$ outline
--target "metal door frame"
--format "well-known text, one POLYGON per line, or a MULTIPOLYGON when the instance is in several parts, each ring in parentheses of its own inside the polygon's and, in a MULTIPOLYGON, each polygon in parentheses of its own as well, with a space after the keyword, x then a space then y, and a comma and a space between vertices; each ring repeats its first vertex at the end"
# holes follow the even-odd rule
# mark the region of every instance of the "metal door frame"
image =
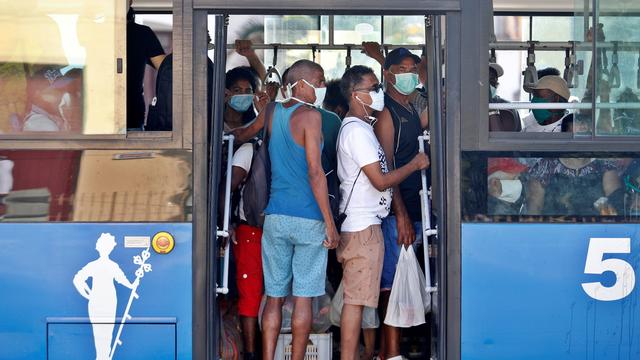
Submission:
MULTIPOLYGON (((431 121, 434 155, 432 170, 436 184, 441 184, 441 190, 434 194, 433 200, 440 214, 438 221, 439 235, 438 250, 438 287, 439 359, 460 359, 460 276, 460 233, 461 229, 460 194, 461 118, 475 118, 487 104, 479 94, 484 87, 481 81, 489 76, 486 62, 477 60, 487 56, 485 51, 488 46, 491 0, 427 1, 397 1, 392 4, 383 0, 355 1, 317 0, 313 2, 298 0, 281 1, 277 9, 260 0, 235 1, 227 0, 185 0, 184 33, 185 53, 193 56, 193 67, 185 72, 185 79, 191 79, 193 92, 193 107, 194 185, 199 202, 194 197, 194 213, 207 214, 206 192, 198 189, 206 189, 207 140, 206 135, 208 131, 206 85, 206 44, 207 14, 219 14, 223 20, 226 14, 346 14, 390 14, 432 14, 443 15, 445 49, 444 53, 445 77, 444 83, 430 86, 429 91, 435 93, 444 87, 445 93, 446 114, 438 121, 431 121), (464 108, 461 99, 465 99, 464 108)), ((217 332, 215 320, 215 272, 218 260, 209 253, 214 246, 208 246, 206 221, 194 221, 194 234, 198 240, 194 242, 194 299, 193 358, 198 359, 215 359, 217 355, 217 332)), ((222 91, 214 88, 214 139, 220 143, 214 146, 219 149, 221 145, 221 100, 216 100, 216 92, 222 91)), ((224 75, 224 59, 216 57, 214 84, 219 84, 224 75)), ((440 107, 440 101, 429 97, 432 111, 440 107)), ((216 25, 217 32, 224 30, 224 20, 216 25)), ((430 77, 438 73, 434 64, 430 69, 430 77)), ((438 115, 433 113, 430 118, 438 120, 438 115)), ((226 56, 216 45, 218 54, 226 56)), ((442 24, 439 18, 434 24, 442 24)), ((215 33, 213 38, 220 39, 215 33)))

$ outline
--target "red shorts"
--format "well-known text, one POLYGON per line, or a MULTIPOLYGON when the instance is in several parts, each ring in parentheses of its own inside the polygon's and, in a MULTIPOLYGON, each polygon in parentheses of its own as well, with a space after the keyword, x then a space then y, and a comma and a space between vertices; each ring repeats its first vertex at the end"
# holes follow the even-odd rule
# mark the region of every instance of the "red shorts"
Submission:
POLYGON ((236 278, 239 295, 238 310, 239 308, 239 315, 249 317, 257 317, 259 312, 260 305, 263 293, 263 277, 261 251, 261 245, 262 229, 242 224, 236 228, 236 242, 238 243, 233 245, 236 267, 236 278))

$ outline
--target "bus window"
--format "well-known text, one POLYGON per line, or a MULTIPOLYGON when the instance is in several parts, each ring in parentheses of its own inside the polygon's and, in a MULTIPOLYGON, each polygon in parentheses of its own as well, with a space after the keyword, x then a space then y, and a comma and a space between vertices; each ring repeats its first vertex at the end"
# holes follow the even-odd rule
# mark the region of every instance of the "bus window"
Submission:
MULTIPOLYGON (((173 18, 172 14, 144 12, 143 8, 135 16, 136 27, 142 39, 147 38, 150 43, 155 44, 154 35, 161 47, 154 46, 148 55, 149 59, 144 60, 145 64, 134 69, 129 68, 128 77, 128 109, 131 113, 126 117, 129 119, 127 127, 131 131, 142 129, 146 131, 169 131, 173 130, 172 97, 173 44, 172 42, 173 18), (141 99, 144 104, 144 112, 143 116, 129 107, 134 106, 134 101, 141 105, 141 99), (142 85, 142 98, 138 90, 132 93, 142 85), (158 66, 158 61, 153 58, 162 59, 158 66), (145 27, 151 30, 142 32, 145 27), (163 55, 153 55, 161 52, 163 55)), ((143 59, 135 52, 130 55, 137 57, 129 60, 133 62, 137 59, 143 59)))
POLYGON ((558 15, 503 16, 499 14, 494 17, 495 42, 490 43, 490 62, 498 64, 501 68, 500 74, 489 74, 490 96, 489 130, 493 132, 507 131, 568 133, 569 137, 584 139, 600 136, 617 136, 640 135, 638 88, 638 58, 637 35, 631 30, 640 20, 626 3, 615 0, 603 0, 597 2, 599 10, 598 17, 585 19, 583 4, 576 4, 574 16, 558 15), (548 75, 558 76, 552 81, 541 79, 548 75), (520 117, 520 127, 511 125, 518 122, 516 115, 520 117))
POLYGON ((531 155, 510 154, 497 156, 480 153, 466 153, 463 158, 462 201, 463 211, 466 221, 523 222, 638 222, 640 213, 640 158, 631 154, 624 154, 614 157, 610 154, 553 154, 545 153, 542 158, 531 155))
POLYGON ((0 132, 4 134, 46 133, 57 132, 80 134, 121 134, 125 132, 124 111, 124 92, 125 24, 126 8, 118 1, 71 3, 60 0, 34 1, 30 0, 6 3, 0 16, 0 30, 3 34, 0 44, 0 94, 0 132))
POLYGON ((71 151, 55 150, 38 151, 34 150, 18 151, 1 150, 0 155, 0 222, 179 222, 190 221, 192 189, 191 182, 191 151, 122 151, 100 150, 71 151))

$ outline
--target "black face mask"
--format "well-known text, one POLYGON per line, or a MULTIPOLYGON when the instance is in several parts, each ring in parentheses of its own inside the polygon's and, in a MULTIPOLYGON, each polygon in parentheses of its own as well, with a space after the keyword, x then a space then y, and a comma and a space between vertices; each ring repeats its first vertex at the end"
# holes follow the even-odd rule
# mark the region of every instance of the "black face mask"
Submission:
POLYGON ((129 9, 127 13, 127 22, 134 22, 135 18, 135 12, 133 8, 131 7, 129 7, 129 9))

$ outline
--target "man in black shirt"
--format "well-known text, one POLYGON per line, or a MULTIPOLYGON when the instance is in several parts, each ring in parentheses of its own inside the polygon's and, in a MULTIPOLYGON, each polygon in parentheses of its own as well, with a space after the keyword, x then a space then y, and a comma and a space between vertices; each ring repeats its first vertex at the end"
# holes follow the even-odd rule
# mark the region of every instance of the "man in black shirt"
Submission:
POLYGON ((165 57, 164 51, 157 37, 149 27, 135 23, 135 13, 131 6, 133 0, 130 0, 127 16, 127 113, 127 128, 134 130, 142 130, 146 111, 143 93, 143 82, 146 63, 152 66, 157 70, 160 66, 165 57))
MULTIPOLYGON (((374 127, 375 132, 391 167, 399 168, 410 162, 419 151, 418 138, 423 132, 419 110, 409 101, 409 97, 415 90, 419 83, 418 68, 421 59, 405 48, 397 48, 389 53, 384 62, 384 77, 386 81, 385 108, 378 115, 378 120, 374 127)), ((412 245, 416 239, 422 237, 420 192, 421 188, 420 172, 415 172, 393 189, 392 212, 382 223, 385 246, 385 251, 381 285, 380 308, 384 319, 398 259, 401 245, 407 247, 412 245)), ((383 324, 383 334, 384 342, 381 349, 385 358, 391 360, 400 358, 400 329, 383 324)))

